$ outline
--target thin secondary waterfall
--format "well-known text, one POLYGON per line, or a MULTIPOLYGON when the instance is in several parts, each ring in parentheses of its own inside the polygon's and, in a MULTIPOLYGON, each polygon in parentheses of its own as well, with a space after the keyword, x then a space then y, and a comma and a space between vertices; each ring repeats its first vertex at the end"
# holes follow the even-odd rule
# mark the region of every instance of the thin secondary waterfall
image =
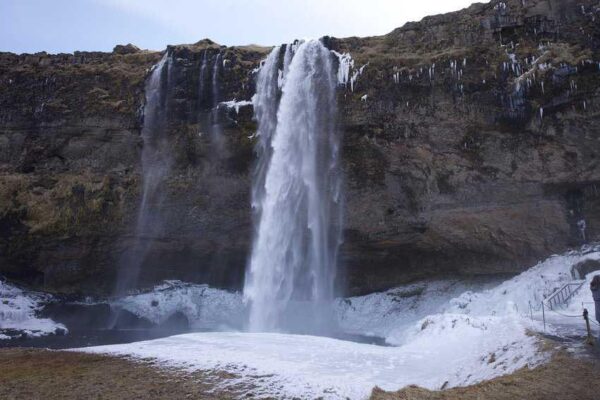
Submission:
POLYGON ((259 126, 257 151, 261 159, 258 164, 253 191, 253 203, 258 214, 255 238, 244 290, 250 302, 249 330, 254 331, 284 331, 325 334, 333 331, 331 307, 334 296, 334 283, 341 230, 341 175, 339 165, 339 142, 336 127, 336 85, 331 52, 318 41, 309 41, 293 47, 287 47, 283 58, 288 60, 289 68, 284 75, 279 73, 281 48, 275 48, 259 72, 257 92, 254 100, 256 116, 259 126), (282 86, 280 100, 277 86, 280 81, 282 86))
POLYGON ((222 61, 222 56, 219 52, 215 57, 213 67, 212 65, 211 87, 212 91, 211 92, 212 108, 210 116, 210 131, 213 142, 217 148, 217 152, 222 155, 225 150, 225 144, 219 119, 220 86, 220 73, 222 61))
POLYGON ((218 53, 215 58, 215 59, 212 71, 212 78, 211 82, 212 86, 212 97, 213 107, 218 106, 220 100, 219 79, 219 74, 222 61, 222 57, 220 53, 218 53))
POLYGON ((205 85, 208 62, 207 56, 207 52, 206 48, 203 52, 200 71, 199 78, 198 102, 200 105, 200 110, 202 107, 202 101, 205 97, 205 85))
POLYGON ((167 132, 168 94, 172 59, 166 53, 154 69, 146 82, 145 93, 144 118, 141 136, 143 140, 142 157, 142 197, 138 213, 135 235, 135 243, 123 255, 120 261, 120 268, 117 280, 116 294, 122 294, 136 286, 141 268, 152 243, 162 232, 163 222, 160 211, 160 207, 164 199, 165 189, 161 187, 171 168, 172 161, 169 148, 167 132))

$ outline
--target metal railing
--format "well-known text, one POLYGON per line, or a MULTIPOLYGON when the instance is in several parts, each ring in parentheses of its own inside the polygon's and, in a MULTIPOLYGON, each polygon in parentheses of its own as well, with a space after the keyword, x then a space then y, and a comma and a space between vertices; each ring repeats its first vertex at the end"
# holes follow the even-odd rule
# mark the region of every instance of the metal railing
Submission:
POLYGON ((575 281, 566 284, 544 300, 547 306, 550 310, 554 310, 557 307, 566 304, 577 292, 584 284, 585 280, 575 281))
POLYGON ((566 284, 552 293, 549 297, 541 301, 539 306, 535 307, 529 301, 529 309, 532 321, 534 319, 533 314, 535 312, 541 311, 544 327, 544 332, 546 329, 546 308, 551 311, 554 311, 556 307, 566 304, 581 288, 585 284, 585 280, 576 280, 578 281, 573 281, 566 284))

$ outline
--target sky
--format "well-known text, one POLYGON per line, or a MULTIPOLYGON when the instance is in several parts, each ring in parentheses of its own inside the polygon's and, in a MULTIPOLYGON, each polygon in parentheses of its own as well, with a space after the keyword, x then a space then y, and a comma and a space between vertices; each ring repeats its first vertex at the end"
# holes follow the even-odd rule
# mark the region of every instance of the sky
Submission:
POLYGON ((50 53, 71 52, 76 50, 97 51, 111 51, 116 44, 132 43, 143 49, 162 50, 169 44, 193 43, 205 37, 224 45, 243 45, 248 44, 273 45, 290 42, 295 39, 318 38, 325 35, 340 37, 381 35, 387 33, 409 21, 416 21, 426 16, 465 8, 476 0, 0 0, 0 50, 18 53, 45 51, 50 53))

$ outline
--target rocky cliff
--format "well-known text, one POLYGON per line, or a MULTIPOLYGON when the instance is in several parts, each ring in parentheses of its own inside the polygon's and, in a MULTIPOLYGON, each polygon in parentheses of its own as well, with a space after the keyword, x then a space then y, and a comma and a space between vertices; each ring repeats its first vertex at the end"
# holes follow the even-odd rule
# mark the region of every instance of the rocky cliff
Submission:
MULTIPOLYGON (((516 273, 541 257, 597 237, 600 229, 600 202, 597 195, 600 115, 600 3, 589 0, 512 0, 473 5, 468 9, 407 24, 385 36, 366 38, 324 38, 326 45, 340 54, 349 53, 354 61, 341 57, 349 76, 339 88, 339 126, 342 132, 346 195, 345 240, 341 253, 347 293, 367 292, 430 276, 516 273)), ((163 54, 138 50, 133 46, 117 46, 112 53, 39 54, 29 55, 0 54, 0 274, 58 292, 111 293, 120 255, 132 244, 140 191, 144 82, 163 54)), ((220 287, 240 288, 252 234, 250 203, 255 125, 251 105, 217 103, 252 99, 257 68, 270 49, 257 47, 223 47, 207 40, 191 45, 171 46, 166 50, 173 61, 167 122, 174 165, 164 190, 167 198, 161 210, 167 222, 164 234, 154 238, 143 268, 141 286, 169 277, 207 283, 220 287), (218 124, 220 140, 208 132, 218 124), (200 74, 204 62, 209 73, 200 74)))

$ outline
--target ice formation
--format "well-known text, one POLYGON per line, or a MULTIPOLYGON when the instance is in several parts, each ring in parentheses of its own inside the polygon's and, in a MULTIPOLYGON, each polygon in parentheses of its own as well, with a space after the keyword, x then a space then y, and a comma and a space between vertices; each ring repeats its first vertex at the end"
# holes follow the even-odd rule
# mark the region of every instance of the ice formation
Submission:
POLYGON ((0 340, 10 339, 10 338, 24 334, 31 337, 43 336, 60 332, 65 333, 68 331, 64 325, 55 322, 50 319, 38 317, 38 313, 46 303, 52 301, 52 297, 47 294, 39 293, 25 290, 0 280, 0 340))

